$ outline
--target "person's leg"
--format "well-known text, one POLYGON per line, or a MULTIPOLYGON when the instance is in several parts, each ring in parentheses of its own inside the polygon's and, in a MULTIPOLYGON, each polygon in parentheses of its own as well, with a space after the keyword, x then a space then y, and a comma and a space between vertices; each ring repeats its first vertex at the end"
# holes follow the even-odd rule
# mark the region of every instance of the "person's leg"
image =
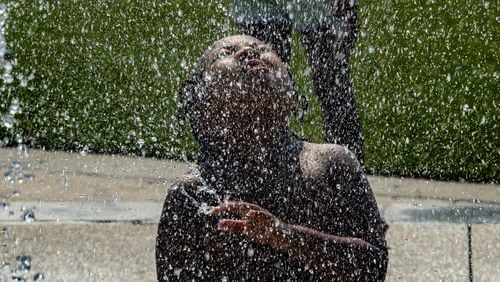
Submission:
POLYGON ((255 37, 270 44, 272 48, 276 51, 283 62, 288 66, 290 61, 291 41, 292 24, 289 19, 279 16, 248 16, 244 17, 239 17, 235 20, 241 33, 255 37))
POLYGON ((350 75, 349 58, 358 32, 357 11, 357 1, 348 0, 332 1, 338 7, 333 7, 335 16, 332 20, 320 24, 308 23, 301 24, 296 27, 301 33, 302 42, 306 50, 311 67, 315 90, 318 96, 322 110, 324 122, 324 142, 346 145, 355 155, 362 164, 364 159, 363 137, 359 117, 355 105, 355 95, 350 75))

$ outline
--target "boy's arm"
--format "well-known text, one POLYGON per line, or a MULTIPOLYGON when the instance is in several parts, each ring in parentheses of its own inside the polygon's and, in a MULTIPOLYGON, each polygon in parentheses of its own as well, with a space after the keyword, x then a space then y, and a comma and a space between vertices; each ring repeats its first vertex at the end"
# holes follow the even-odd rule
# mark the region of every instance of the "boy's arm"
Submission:
MULTIPOLYGON (((318 150, 308 155, 314 160, 319 159, 314 166, 324 173, 317 173, 317 181, 325 181, 327 188, 323 197, 339 200, 332 205, 338 205, 342 201, 342 209, 348 208, 349 212, 342 211, 341 223, 335 221, 340 219, 333 218, 328 222, 324 222, 324 228, 318 230, 298 225, 290 225, 282 221, 268 211, 261 207, 253 204, 241 202, 227 202, 213 209, 212 214, 234 213, 241 216, 240 220, 224 219, 219 223, 219 228, 228 231, 245 235, 252 240, 261 244, 270 246, 277 251, 286 252, 300 261, 317 275, 328 280, 334 279, 378 281, 384 280, 387 268, 388 256, 384 234, 384 225, 379 214, 375 199, 368 182, 364 176, 357 161, 338 146, 331 155, 327 146, 321 146, 327 150, 318 150), (348 231, 341 236, 324 232, 332 224, 343 224, 348 231)), ((339 206, 325 212, 334 215, 340 212, 339 206)))
POLYGON ((334 224, 342 224, 345 230, 342 235, 323 232, 302 226, 283 226, 285 237, 289 237, 287 249, 304 263, 311 266, 316 271, 321 273, 323 277, 339 278, 349 280, 384 281, 386 273, 388 260, 388 255, 384 233, 385 223, 382 221, 374 195, 359 163, 352 154, 340 146, 329 147, 324 145, 320 147, 313 145, 310 157, 314 156, 321 160, 318 164, 322 177, 327 185, 323 197, 330 199, 336 199, 329 211, 333 215, 332 222, 327 223, 322 230, 332 230, 327 225, 334 224))
POLYGON ((289 225, 281 221, 273 215, 259 206, 242 202, 228 202, 212 210, 214 214, 227 213, 237 213, 243 218, 239 220, 225 219, 218 224, 220 229, 242 234, 248 237, 253 241, 271 247, 277 251, 284 252, 297 259, 310 269, 318 276, 326 280, 351 280, 384 281, 387 263, 387 249, 383 246, 376 246, 360 238, 338 236, 310 228, 298 225, 289 225))
POLYGON ((199 234, 200 219, 197 210, 192 200, 183 193, 184 186, 179 183, 170 189, 165 200, 164 205, 159 224, 156 245, 156 254, 157 276, 158 281, 187 280, 199 279, 198 274, 201 267, 202 260, 199 259, 199 252, 197 249, 199 234))
POLYGON ((287 251, 296 256, 303 262, 322 274, 323 277, 341 277, 346 280, 384 281, 387 269, 388 255, 384 233, 385 224, 381 219, 373 194, 366 178, 356 179, 352 187, 347 186, 342 189, 353 189, 352 193, 345 193, 344 197, 349 197, 347 207, 354 211, 355 217, 343 222, 353 221, 352 229, 352 237, 330 234, 309 228, 295 225, 289 226, 283 225, 285 237, 289 237, 287 251), (363 224, 355 224, 361 222, 363 224))

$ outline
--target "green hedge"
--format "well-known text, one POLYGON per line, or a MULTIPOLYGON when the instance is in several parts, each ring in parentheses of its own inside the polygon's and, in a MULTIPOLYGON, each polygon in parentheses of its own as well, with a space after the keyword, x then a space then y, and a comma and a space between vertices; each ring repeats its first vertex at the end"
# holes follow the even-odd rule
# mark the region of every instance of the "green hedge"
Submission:
MULTIPOLYGON (((16 115, 16 125, 10 129, 0 126, 0 136, 7 136, 14 143, 15 135, 20 134, 27 143, 50 149, 87 150, 92 152, 138 154, 160 157, 177 158, 185 153, 192 157, 197 150, 185 128, 180 133, 176 117, 176 91, 180 82, 188 76, 197 58, 210 43, 223 36, 235 33, 235 29, 226 13, 227 3, 216 1, 97 1, 79 0, 53 1, 20 1, 11 3, 6 38, 16 55, 17 64, 12 71, 15 76, 35 74, 26 88, 17 80, 11 84, 1 86, 0 115, 6 112, 15 96, 21 101, 22 112, 16 115)), ((420 176, 445 179, 490 180, 499 181, 498 103, 498 32, 493 32, 496 21, 493 7, 485 7, 482 1, 465 1, 459 5, 450 0, 443 4, 428 4, 433 1, 365 1, 360 1, 361 34, 353 57, 354 81, 357 91, 357 100, 365 134, 367 168, 371 173, 420 176)), ((304 125, 293 120, 294 129, 314 141, 321 141, 321 119, 307 72, 307 64, 300 44, 294 44, 293 71, 301 89, 311 97, 312 107, 304 125)))
POLYGON ((500 176, 499 109, 499 36, 494 4, 483 1, 383 1, 361 2, 362 36, 358 42, 354 64, 356 85, 366 137, 367 165, 374 173, 405 175, 417 175, 439 178, 489 179, 498 181, 500 176))

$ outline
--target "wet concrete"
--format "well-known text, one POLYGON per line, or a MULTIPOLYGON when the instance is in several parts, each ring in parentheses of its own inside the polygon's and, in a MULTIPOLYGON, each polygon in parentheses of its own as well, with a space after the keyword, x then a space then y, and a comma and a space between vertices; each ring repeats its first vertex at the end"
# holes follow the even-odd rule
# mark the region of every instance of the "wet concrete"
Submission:
POLYGON ((486 203, 500 203, 500 185, 491 183, 480 183, 452 182, 423 179, 401 178, 394 177, 368 176, 369 181, 377 196, 391 197, 393 202, 402 202, 417 198, 419 202, 431 199, 438 200, 442 203, 448 202, 453 203, 461 202, 486 203))
POLYGON ((75 222, 79 223, 86 222, 108 222, 123 223, 146 224, 158 224, 162 207, 162 203, 156 202, 100 202, 91 202, 87 203, 83 202, 72 203, 68 202, 41 202, 11 202, 5 212, 0 211, 0 222, 10 223, 14 223, 19 221, 23 214, 22 209, 30 209, 34 214, 36 222, 43 222, 68 223, 75 222))
POLYGON ((500 225, 487 224, 489 225, 472 225, 471 230, 471 249, 472 267, 473 281, 500 281, 500 225))
POLYGON ((30 271, 23 276, 30 282, 36 273, 43 273, 47 281, 152 281, 156 280, 154 250, 155 244, 156 225, 112 224, 95 223, 69 224, 56 224, 35 223, 31 224, 1 224, 9 229, 9 236, 2 239, 2 243, 7 243, 8 253, 4 260, 10 264, 0 273, 1 281, 11 281, 10 271, 16 268, 16 257, 22 255, 28 255, 32 258, 30 271))
POLYGON ((387 233, 387 239, 389 247, 389 265, 387 281, 468 281, 469 279, 467 230, 465 225, 435 224, 422 224, 400 223, 398 224, 392 224, 387 233))
MULTIPOLYGON (((87 155, 33 150, 26 153, 17 150, 0 148, 0 172, 19 176, 14 182, 0 182, 0 227, 8 227, 9 237, 1 237, 7 251, 2 261, 8 261, 11 271, 18 255, 28 255, 32 257, 32 268, 27 277, 31 278, 39 271, 44 273, 48 281, 154 281, 154 237, 165 194, 168 188, 178 176, 188 170, 188 165, 182 163, 151 159, 101 155, 87 155), (20 221, 23 207, 33 210, 36 221, 29 223, 20 221), (15 174, 9 173, 9 169, 18 169, 15 174)), ((498 269, 500 236, 498 231, 499 221, 500 185, 462 183, 369 176, 369 180, 375 193, 382 213, 390 225, 387 237, 390 249, 390 259, 388 281, 398 280, 409 281, 468 281, 472 278, 477 281, 500 281, 498 269)))
POLYGON ((486 204, 488 205, 467 205, 441 206, 425 207, 413 209, 409 209, 401 210, 400 214, 400 218, 402 221, 417 222, 438 222, 445 223, 468 224, 500 224, 500 205, 486 204))

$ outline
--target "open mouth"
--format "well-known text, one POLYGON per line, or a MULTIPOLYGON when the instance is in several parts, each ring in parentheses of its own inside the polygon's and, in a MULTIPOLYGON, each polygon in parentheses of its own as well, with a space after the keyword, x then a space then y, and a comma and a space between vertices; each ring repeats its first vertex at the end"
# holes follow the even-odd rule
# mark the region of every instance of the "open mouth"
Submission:
POLYGON ((252 74, 261 73, 266 73, 270 71, 270 66, 268 65, 264 62, 260 60, 255 59, 251 59, 250 61, 249 59, 244 67, 245 72, 248 73, 252 74))

